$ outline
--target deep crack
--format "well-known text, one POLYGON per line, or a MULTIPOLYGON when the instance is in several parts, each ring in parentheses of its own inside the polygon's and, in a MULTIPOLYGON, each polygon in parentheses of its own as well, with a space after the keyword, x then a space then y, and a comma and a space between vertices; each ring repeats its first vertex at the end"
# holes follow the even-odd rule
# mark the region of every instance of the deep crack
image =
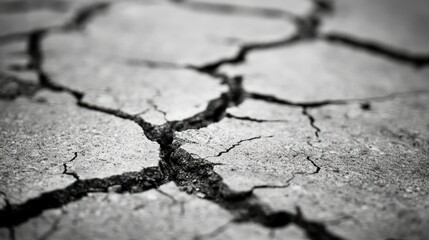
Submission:
MULTIPOLYGON (((201 66, 190 66, 189 68, 223 80, 228 87, 228 91, 223 93, 217 98, 210 101, 205 110, 189 118, 179 121, 169 121, 162 125, 152 125, 137 116, 126 113, 122 111, 89 104, 83 101, 84 93, 55 83, 43 69, 43 53, 41 43, 50 30, 38 30, 29 34, 28 51, 30 62, 28 67, 38 74, 41 87, 54 91, 67 92, 76 98, 78 106, 91 110, 105 113, 136 122, 142 129, 147 138, 160 144, 160 158, 159 167, 146 168, 138 172, 131 172, 100 179, 90 179, 77 181, 65 188, 43 193, 39 197, 31 199, 22 204, 9 204, 7 208, 0 210, 0 226, 15 226, 41 214, 45 210, 61 207, 71 202, 79 200, 92 192, 109 192, 112 186, 120 186, 113 189, 119 193, 130 192, 142 192, 159 186, 169 181, 174 181, 179 188, 191 194, 203 193, 205 198, 229 211, 234 216, 234 222, 253 222, 271 229, 283 227, 293 223, 302 228, 310 239, 342 239, 329 231, 322 223, 305 219, 298 207, 296 214, 284 211, 274 211, 260 201, 251 191, 239 192, 233 190, 223 182, 222 177, 213 170, 214 164, 204 159, 195 157, 181 148, 173 139, 176 132, 192 129, 199 129, 220 121, 227 115, 226 111, 229 107, 240 105, 246 97, 295 106, 303 107, 303 114, 307 116, 317 136, 320 130, 314 123, 314 118, 307 112, 307 108, 318 107, 331 104, 346 104, 346 101, 338 100, 310 103, 293 103, 275 98, 267 98, 254 93, 247 95, 242 86, 242 77, 238 76, 232 77, 221 74, 218 70, 222 65, 243 63, 250 51, 268 49, 293 44, 301 41, 318 39, 317 29, 322 15, 332 10, 332 6, 326 1, 315 1, 315 9, 310 15, 296 21, 299 27, 297 34, 277 41, 262 43, 249 43, 242 46, 236 55, 201 66)), ((108 8, 109 4, 98 4, 82 10, 68 23, 60 29, 67 31, 74 30, 83 30, 96 13, 102 12, 108 8)), ((320 168, 308 156, 307 160, 316 167, 314 174, 319 172, 320 168)), ((261 185, 254 188, 273 187, 287 187, 287 185, 281 186, 261 185)), ((165 64, 160 67, 176 67, 176 65, 165 64)), ((232 146, 228 151, 236 146, 232 146)))
POLYGON ((9 204, 8 207, 0 210, 0 227, 7 227, 16 226, 25 222, 31 218, 38 216, 46 210, 59 208, 67 204, 81 199, 90 193, 101 192, 105 193, 111 191, 110 187, 115 186, 120 186, 120 188, 115 188, 116 191, 120 193, 130 192, 132 193, 145 191, 153 188, 157 188, 166 182, 165 176, 160 171, 158 167, 150 167, 137 172, 130 172, 99 179, 99 178, 79 180, 64 188, 44 193, 21 204, 9 204))
POLYGON ((311 156, 307 156, 306 160, 307 159, 310 163, 311 162, 312 165, 316 168, 314 172, 311 174, 315 174, 320 173, 318 172, 322 169, 309 157, 311 156))

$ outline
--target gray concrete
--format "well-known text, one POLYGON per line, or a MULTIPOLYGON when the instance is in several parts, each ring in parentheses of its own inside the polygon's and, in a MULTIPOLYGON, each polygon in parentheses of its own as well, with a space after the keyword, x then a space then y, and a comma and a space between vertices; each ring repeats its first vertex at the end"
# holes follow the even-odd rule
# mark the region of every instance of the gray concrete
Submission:
POLYGON ((429 24, 429 11, 423 1, 407 3, 380 1, 226 1, 222 0, 156 1, 21 1, 0 1, 0 239, 269 239, 351 239, 429 239, 429 209, 429 80, 429 38, 424 27, 429 24))

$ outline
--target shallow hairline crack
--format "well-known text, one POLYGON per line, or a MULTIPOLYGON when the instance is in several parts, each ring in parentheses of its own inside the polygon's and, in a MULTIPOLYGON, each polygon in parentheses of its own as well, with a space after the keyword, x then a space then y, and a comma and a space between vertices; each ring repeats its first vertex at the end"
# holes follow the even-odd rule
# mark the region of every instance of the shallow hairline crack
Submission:
POLYGON ((39 240, 46 240, 51 236, 57 231, 60 224, 63 216, 62 215, 67 214, 68 212, 62 208, 61 210, 61 216, 60 216, 54 220, 54 221, 51 227, 38 238, 36 239, 39 240))
POLYGON ((314 135, 315 133, 316 138, 320 138, 319 137, 321 130, 320 128, 316 126, 315 121, 316 123, 315 117, 312 115, 307 111, 307 107, 302 107, 302 114, 307 117, 310 123, 310 126, 315 130, 314 135))
POLYGON ((269 136, 258 136, 245 139, 239 140, 238 142, 233 144, 229 147, 224 150, 213 156, 209 156, 205 158, 210 158, 219 157, 224 154, 229 152, 235 148, 241 145, 242 143, 264 138, 269 138, 274 137, 271 135, 269 136))
POLYGON ((155 191, 159 192, 162 196, 163 195, 172 201, 172 203, 170 204, 174 205, 178 204, 180 208, 180 215, 184 215, 185 213, 185 201, 181 201, 176 199, 175 197, 164 191, 159 189, 160 188, 155 188, 155 191))
POLYGON ((315 174, 319 173, 319 172, 321 169, 322 168, 318 166, 314 161, 314 160, 311 159, 310 156, 307 156, 306 159, 310 162, 311 162, 312 165, 316 168, 314 172, 311 174, 315 174))
POLYGON ((78 153, 76 152, 74 152, 74 154, 73 158, 64 163, 63 164, 63 168, 64 168, 62 173, 66 175, 69 175, 73 177, 77 181, 81 180, 80 179, 79 175, 75 172, 68 172, 68 168, 67 163, 73 162, 78 156, 78 153))

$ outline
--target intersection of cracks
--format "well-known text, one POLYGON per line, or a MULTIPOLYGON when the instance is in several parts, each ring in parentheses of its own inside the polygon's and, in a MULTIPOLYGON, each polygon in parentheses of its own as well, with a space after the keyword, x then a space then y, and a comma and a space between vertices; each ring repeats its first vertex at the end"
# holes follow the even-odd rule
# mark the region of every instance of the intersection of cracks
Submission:
MULTIPOLYGON (((181 148, 179 143, 174 142, 174 134, 180 131, 203 128, 224 118, 229 107, 241 104, 245 99, 246 95, 242 87, 242 78, 223 75, 216 72, 220 66, 229 62, 228 60, 223 60, 214 66, 210 64, 202 67, 189 67, 198 71, 220 79, 228 86, 228 90, 209 102, 205 110, 189 118, 179 121, 170 121, 160 125, 152 125, 140 117, 122 111, 89 104, 83 101, 84 93, 62 85, 55 83, 43 69, 44 55, 42 49, 42 43, 45 36, 51 33, 51 29, 41 29, 28 34, 28 47, 27 51, 30 60, 27 67, 37 74, 41 88, 56 92, 66 92, 75 97, 78 106, 89 110, 101 112, 125 119, 133 121, 139 125, 148 139, 160 144, 160 166, 145 168, 137 172, 131 172, 100 179, 77 179, 74 183, 64 188, 44 193, 21 204, 11 204, 6 208, 0 210, 0 227, 13 227, 39 215, 49 209, 58 208, 82 198, 93 192, 109 192, 112 186, 120 185, 115 190, 120 193, 131 192, 129 193, 140 192, 155 188, 167 182, 173 181, 182 189, 186 188, 190 194, 203 193, 206 199, 217 204, 230 212, 233 216, 234 222, 253 222, 272 229, 283 227, 293 223, 301 227, 306 233, 310 239, 342 239, 329 232, 323 224, 315 221, 308 220, 301 214, 296 214, 285 211, 275 211, 261 202, 253 193, 253 189, 246 191, 235 191, 223 182, 222 177, 213 170, 214 164, 204 159, 195 157, 181 148)), ((97 11, 93 11, 86 9, 70 23, 61 28, 62 31, 84 30, 85 25, 97 11)), ((258 186, 254 188, 279 187, 283 186, 258 186)), ((94 9, 99 9, 101 5, 96 5, 94 9)))
MULTIPOLYGON (((296 34, 286 39, 265 43, 260 43, 243 45, 235 56, 199 66, 185 66, 188 68, 212 76, 228 86, 228 90, 209 102, 205 110, 189 118, 178 121, 169 121, 161 125, 154 125, 147 122, 142 118, 122 111, 89 104, 83 101, 84 93, 55 83, 43 69, 43 53, 41 45, 44 37, 52 31, 45 29, 35 31, 28 35, 28 53, 30 60, 28 68, 34 70, 38 75, 40 87, 46 89, 57 92, 66 92, 75 97, 78 106, 89 110, 101 112, 125 119, 133 121, 139 125, 148 139, 160 144, 160 159, 159 166, 147 168, 137 172, 130 172, 101 179, 77 180, 66 188, 44 193, 37 197, 29 200, 22 204, 11 204, 6 208, 0 210, 0 226, 13 227, 41 214, 45 210, 61 207, 71 202, 76 201, 93 192, 108 192, 111 186, 118 185, 117 192, 121 193, 130 192, 141 192, 151 189, 157 189, 160 185, 172 181, 182 189, 186 188, 190 194, 203 193, 206 199, 217 204, 230 212, 234 217, 233 222, 253 222, 271 229, 283 227, 293 223, 302 228, 310 239, 342 239, 326 229, 324 224, 306 219, 298 208, 297 213, 272 210, 258 199, 252 190, 238 192, 233 190, 223 182, 222 177, 213 170, 214 164, 206 160, 194 156, 182 149, 180 145, 174 141, 174 133, 191 129, 199 129, 220 121, 229 115, 225 112, 230 107, 239 105, 248 98, 256 99, 279 104, 283 104, 303 107, 303 115, 307 108, 319 107, 331 104, 347 104, 349 100, 338 100, 310 103, 293 103, 273 97, 254 93, 246 93, 242 86, 243 77, 237 76, 231 77, 218 72, 219 68, 226 64, 234 64, 243 63, 250 51, 266 49, 294 44, 301 41, 312 40, 318 37, 317 28, 321 16, 332 8, 326 1, 316 1, 315 10, 305 18, 295 20, 299 27, 296 34)), ((71 23, 66 24, 61 28, 63 31, 82 30, 88 22, 98 11, 82 11, 71 23)), ((316 168, 315 174, 321 169, 311 159, 307 158, 316 168)), ((108 5, 98 5, 93 8, 105 10, 108 5)), ((161 66, 176 67, 175 65, 166 64, 161 66)), ((276 186, 260 186, 263 188, 276 186)))

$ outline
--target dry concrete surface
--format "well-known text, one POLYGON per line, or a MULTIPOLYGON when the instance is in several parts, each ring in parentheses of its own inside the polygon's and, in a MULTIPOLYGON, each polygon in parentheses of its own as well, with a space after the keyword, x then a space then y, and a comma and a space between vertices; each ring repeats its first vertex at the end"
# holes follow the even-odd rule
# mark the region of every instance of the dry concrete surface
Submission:
POLYGON ((429 3, 425 0, 113 0, 0 0, 0 240, 108 239, 189 240, 223 239, 398 240, 429 240, 429 3))

